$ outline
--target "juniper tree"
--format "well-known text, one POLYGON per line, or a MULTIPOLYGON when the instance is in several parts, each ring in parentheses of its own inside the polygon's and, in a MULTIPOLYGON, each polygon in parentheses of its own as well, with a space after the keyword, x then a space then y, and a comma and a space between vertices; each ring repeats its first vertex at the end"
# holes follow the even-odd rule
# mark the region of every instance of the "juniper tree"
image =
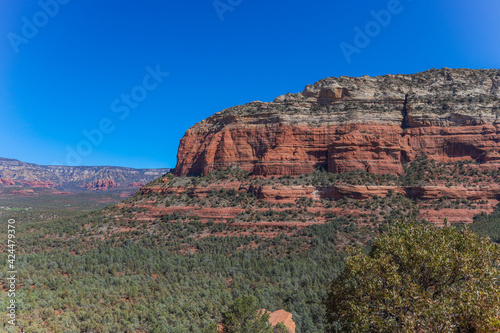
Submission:
POLYGON ((481 238, 467 228, 459 230, 449 226, 441 228, 435 226, 412 223, 400 223, 390 229, 384 234, 374 240, 372 248, 368 254, 363 253, 362 249, 351 249, 350 256, 346 259, 344 272, 331 284, 327 304, 327 319, 330 332, 492 332, 500 330, 500 285, 498 284, 500 251, 498 245, 490 242, 489 238, 481 238))

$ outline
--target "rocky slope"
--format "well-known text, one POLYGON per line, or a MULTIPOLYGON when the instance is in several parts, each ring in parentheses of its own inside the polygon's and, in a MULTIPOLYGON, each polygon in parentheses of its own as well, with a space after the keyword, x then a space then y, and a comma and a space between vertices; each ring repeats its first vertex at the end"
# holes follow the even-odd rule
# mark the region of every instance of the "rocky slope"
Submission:
POLYGON ((335 217, 343 216, 355 223, 375 225, 391 219, 414 216, 440 225, 446 217, 450 223, 471 223, 475 215, 492 212, 500 200, 500 170, 483 170, 480 163, 463 161, 444 163, 421 157, 405 167, 405 175, 373 174, 360 170, 337 174, 319 171, 304 175, 266 178, 251 176, 237 168, 214 172, 202 177, 169 176, 161 178, 141 188, 135 197, 119 206, 123 212, 132 212, 134 217, 146 221, 165 220, 199 220, 203 222, 229 223, 234 226, 264 228, 280 226, 288 228, 302 228, 311 224, 324 223, 335 217))
MULTIPOLYGON (((318 297, 310 290, 327 284, 313 274, 324 268, 341 267, 340 262, 330 260, 348 245, 366 245, 389 224, 408 218, 418 218, 442 225, 445 219, 452 223, 472 223, 476 215, 494 212, 500 200, 500 169, 498 165, 498 71, 442 69, 411 75, 392 75, 374 78, 329 78, 307 87, 302 93, 282 96, 270 103, 256 102, 222 111, 188 130, 181 142, 175 174, 167 174, 145 185, 132 197, 83 218, 69 228, 36 242, 48 241, 62 248, 63 241, 79 245, 78 251, 98 246, 104 242, 117 249, 133 247, 135 257, 142 254, 141 246, 156 248, 154 261, 147 269, 150 275, 162 261, 161 254, 186 254, 194 263, 184 270, 174 271, 169 281, 179 276, 186 281, 184 272, 195 272, 196 278, 213 285, 213 278, 220 275, 224 279, 218 290, 232 291, 239 287, 246 293, 275 296, 275 304, 292 312, 276 311, 271 323, 282 321, 293 332, 295 319, 300 332, 317 330, 304 328, 305 309, 318 308, 318 297), (254 276, 258 283, 237 280, 240 271, 244 277, 254 276), (273 294, 261 287, 266 282, 277 288, 273 294), (245 261, 250 258, 278 258, 270 261, 245 261), (301 276, 299 282, 288 282, 290 276, 301 276), (205 263, 209 263, 209 274, 202 274, 205 263), (300 286, 307 286, 308 291, 304 297, 300 286), (221 265, 227 259, 229 266, 221 265)), ((155 279, 171 271, 168 267, 182 267, 183 258, 170 261, 155 279)), ((95 182, 92 187, 115 184, 108 181, 95 182)), ((336 272, 330 270, 324 275, 329 282, 336 272)))
POLYGON ((187 175, 206 174, 219 167, 236 165, 252 174, 265 176, 296 175, 311 172, 319 166, 335 173, 361 169, 380 174, 386 173, 403 174, 403 164, 414 160, 420 153, 441 162, 452 162, 462 160, 473 160, 481 163, 481 167, 489 170, 498 168, 500 159, 499 148, 500 70, 440 69, 409 75, 388 75, 377 77, 350 77, 328 78, 307 86, 302 93, 279 96, 272 103, 254 102, 221 111, 189 129, 181 141, 178 153, 178 163, 175 169, 176 175, 187 175))
MULTIPOLYGON (((105 212, 110 233, 140 233, 142 229, 161 235, 161 225, 172 222, 194 223, 192 238, 239 236, 271 237, 296 234, 316 224, 340 223, 338 238, 341 245, 366 242, 372 232, 376 234, 388 223, 410 217, 442 225, 445 218, 452 223, 471 223, 476 215, 493 212, 500 200, 500 159, 499 146, 500 70, 441 69, 410 75, 388 75, 380 77, 328 78, 305 88, 302 93, 284 95, 269 103, 255 102, 221 111, 189 129, 181 141, 175 171, 142 187, 135 196, 105 212)), ((191 245, 186 245, 186 251, 196 251, 191 245)))
POLYGON ((137 169, 120 167, 98 166, 81 166, 77 167, 69 166, 46 166, 23 162, 14 159, 0 158, 0 186, 44 187, 68 191, 94 190, 99 189, 116 188, 139 187, 144 184, 167 173, 171 169, 137 169))

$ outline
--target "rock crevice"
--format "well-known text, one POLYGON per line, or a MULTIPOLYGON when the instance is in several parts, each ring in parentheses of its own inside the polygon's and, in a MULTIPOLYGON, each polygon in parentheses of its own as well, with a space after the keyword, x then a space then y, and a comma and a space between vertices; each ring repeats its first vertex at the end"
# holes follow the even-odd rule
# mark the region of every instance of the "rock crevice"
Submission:
POLYGON ((410 127, 408 117, 407 105, 408 103, 408 94, 409 96, 408 92, 405 96, 405 98, 402 111, 402 118, 401 127, 402 129, 406 129, 410 127))

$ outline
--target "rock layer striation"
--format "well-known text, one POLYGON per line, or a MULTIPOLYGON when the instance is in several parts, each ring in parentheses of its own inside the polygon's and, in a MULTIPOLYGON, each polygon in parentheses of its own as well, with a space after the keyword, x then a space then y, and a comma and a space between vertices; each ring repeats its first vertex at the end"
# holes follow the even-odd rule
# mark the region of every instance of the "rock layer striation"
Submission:
POLYGON ((402 174, 404 164, 412 161, 422 154, 441 162, 451 162, 463 160, 473 160, 481 163, 481 168, 495 169, 500 166, 499 140, 500 82, 500 70, 449 69, 445 68, 409 75, 397 75, 328 78, 307 86, 301 93, 279 96, 272 103, 254 102, 221 111, 190 128, 180 142, 175 175, 185 175, 206 174, 220 167, 238 166, 254 175, 267 176, 296 175, 312 172, 315 168, 322 167, 333 173, 341 173, 357 169, 380 174, 385 173, 402 174))

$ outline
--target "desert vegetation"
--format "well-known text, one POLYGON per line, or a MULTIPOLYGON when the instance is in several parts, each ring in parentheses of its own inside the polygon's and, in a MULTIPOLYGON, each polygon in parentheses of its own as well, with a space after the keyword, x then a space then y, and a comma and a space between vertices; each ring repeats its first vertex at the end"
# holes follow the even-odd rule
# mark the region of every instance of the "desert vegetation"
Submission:
MULTIPOLYGON (((262 185, 279 188, 283 186, 314 187, 364 184, 402 186, 449 183, 454 186, 464 182, 479 186, 484 182, 498 183, 499 171, 479 171, 473 162, 438 163, 423 157, 406 166, 406 175, 373 175, 360 170, 338 175, 319 169, 311 174, 292 177, 256 178, 238 168, 217 170, 205 176, 177 177, 169 174, 152 182, 130 198, 94 211, 98 202, 90 202, 87 197, 71 197, 72 203, 56 202, 50 207, 42 207, 35 198, 5 199, 0 214, 2 218, 15 218, 19 223, 18 241, 19 245, 18 262, 21 280, 18 289, 20 327, 30 332, 200 332, 226 320, 237 310, 239 300, 251 296, 253 305, 273 311, 283 309, 292 313, 298 332, 323 332, 331 327, 344 327, 339 318, 327 317, 331 281, 350 272, 343 268, 350 247, 365 248, 367 253, 374 251, 373 239, 379 235, 395 236, 394 225, 411 219, 428 226, 419 213, 423 210, 437 212, 448 209, 480 211, 468 228, 456 223, 457 233, 465 233, 471 242, 475 239, 471 231, 499 243, 498 225, 500 221, 498 209, 485 212, 491 203, 487 200, 457 199, 442 197, 435 200, 421 200, 393 191, 381 196, 359 199, 347 197, 314 199, 302 195, 290 202, 267 200, 248 188, 262 185), (215 186, 229 183, 239 184, 235 187, 215 186), (207 214, 197 214, 200 208, 207 210, 207 214), (223 213, 210 216, 212 210, 223 213), (225 211, 234 212, 222 218, 225 211)), ((456 233, 449 227, 444 229, 453 238, 456 233)), ((354 252, 350 258, 363 255, 359 252, 354 252)), ((0 246, 5 251, 4 234, 0 246)), ((3 292, 0 296, 4 302, 7 296, 3 292)))
POLYGON ((351 250, 343 271, 334 281, 330 288, 327 304, 328 332, 495 332, 500 330, 500 287, 497 282, 500 253, 500 248, 487 238, 481 238, 467 228, 459 230, 448 226, 443 228, 406 222, 391 226, 387 232, 375 239, 368 254, 364 253, 360 248, 351 250))

